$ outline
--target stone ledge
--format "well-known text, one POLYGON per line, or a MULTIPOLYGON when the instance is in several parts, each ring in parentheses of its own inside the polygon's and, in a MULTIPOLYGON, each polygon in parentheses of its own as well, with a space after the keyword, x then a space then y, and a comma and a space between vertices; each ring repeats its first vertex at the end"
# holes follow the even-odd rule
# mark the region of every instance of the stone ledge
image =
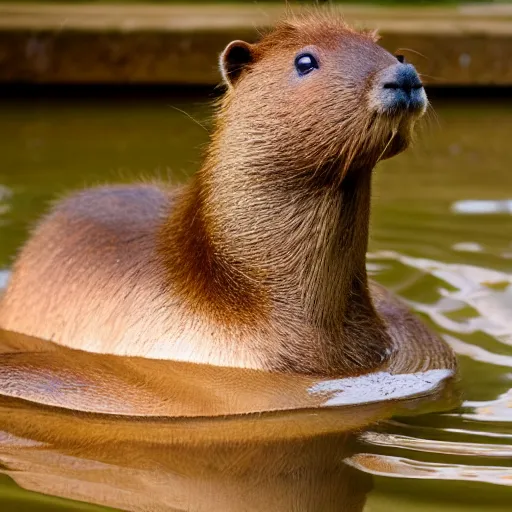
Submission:
MULTIPOLYGON (((158 83, 212 85, 220 80, 216 64, 219 52, 232 39, 254 40, 258 34, 257 28, 264 28, 283 15, 284 7, 275 4, 239 5, 186 5, 10 4, 0 4, 0 82, 22 83, 158 83)), ((391 51, 401 51, 415 64, 429 83, 443 85, 512 85, 512 5, 465 6, 442 8, 385 8, 340 5, 340 9, 350 23, 378 29, 382 36, 382 44, 391 51)))

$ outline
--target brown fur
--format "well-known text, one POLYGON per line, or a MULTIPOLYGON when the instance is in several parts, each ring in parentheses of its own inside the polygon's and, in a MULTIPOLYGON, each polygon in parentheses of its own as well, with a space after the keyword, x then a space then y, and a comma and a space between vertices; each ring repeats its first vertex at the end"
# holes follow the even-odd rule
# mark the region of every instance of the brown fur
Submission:
POLYGON ((220 65, 229 88, 219 105, 214 132, 203 166, 189 185, 179 190, 160 186, 106 187, 77 194, 57 206, 40 225, 16 262, 12 279, 0 308, 0 326, 87 350, 284 371, 330 375, 360 374, 382 366, 397 345, 392 337, 442 346, 400 303, 380 301, 377 312, 369 290, 365 262, 368 239, 372 169, 380 159, 390 157, 407 147, 417 115, 382 116, 372 109, 374 85, 378 73, 397 62, 395 58, 376 44, 374 34, 354 31, 336 17, 317 13, 283 22, 254 46, 235 41, 223 54, 220 65), (294 74, 293 61, 297 51, 313 46, 320 56, 321 72, 302 81, 294 74))

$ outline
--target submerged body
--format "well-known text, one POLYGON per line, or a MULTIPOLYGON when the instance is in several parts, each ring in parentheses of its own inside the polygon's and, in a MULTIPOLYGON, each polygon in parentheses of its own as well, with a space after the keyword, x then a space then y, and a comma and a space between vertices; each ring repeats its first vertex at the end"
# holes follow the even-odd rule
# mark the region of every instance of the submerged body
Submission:
POLYGON ((220 60, 227 87, 205 163, 189 185, 177 188, 161 184, 105 187, 84 191, 60 203, 40 224, 18 258, 7 290, 0 303, 0 327, 90 351, 324 375, 350 375, 368 372, 386 365, 399 347, 430 347, 431 357, 440 357, 453 367, 453 356, 448 348, 400 303, 379 286, 368 282, 365 265, 368 236, 372 168, 380 161, 407 148, 414 124, 426 107, 425 95, 414 69, 378 46, 371 34, 355 32, 338 19, 315 15, 281 24, 258 44, 231 42, 220 60))

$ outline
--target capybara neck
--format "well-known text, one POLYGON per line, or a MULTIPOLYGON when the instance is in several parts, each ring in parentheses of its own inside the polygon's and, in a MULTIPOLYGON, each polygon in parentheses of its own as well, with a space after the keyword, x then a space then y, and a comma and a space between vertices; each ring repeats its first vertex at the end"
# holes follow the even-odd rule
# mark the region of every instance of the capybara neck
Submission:
POLYGON ((292 170, 293 160, 276 161, 272 152, 256 147, 249 136, 245 140, 238 134, 236 144, 230 143, 230 133, 222 128, 225 122, 221 114, 206 162, 189 185, 166 225, 166 236, 178 236, 174 251, 169 251, 164 241, 162 248, 168 255, 172 278, 197 313, 206 315, 218 324, 235 324, 242 330, 261 331, 255 338, 274 369, 316 373, 327 372, 325 368, 355 374, 377 366, 385 359, 391 344, 382 321, 374 310, 368 288, 366 268, 370 206, 372 165, 346 167, 345 156, 325 164, 325 168, 292 170))
POLYGON ((378 367, 390 352, 392 344, 384 324, 372 305, 365 266, 368 237, 372 170, 379 160, 393 156, 407 147, 413 124, 424 110, 426 98, 414 68, 375 44, 375 34, 353 31, 337 17, 314 15, 283 22, 254 46, 238 40, 229 45, 221 57, 221 68, 228 90, 220 102, 211 143, 203 166, 183 194, 163 229, 161 249, 167 262, 170 279, 194 314, 206 318, 231 340, 239 338, 242 352, 261 355, 266 368, 328 374, 358 374, 378 367))

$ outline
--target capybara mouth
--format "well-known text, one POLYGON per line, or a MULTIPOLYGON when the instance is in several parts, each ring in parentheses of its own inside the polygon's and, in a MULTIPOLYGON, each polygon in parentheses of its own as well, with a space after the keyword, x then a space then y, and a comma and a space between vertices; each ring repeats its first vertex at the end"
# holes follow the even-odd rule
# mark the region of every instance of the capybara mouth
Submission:
POLYGON ((373 165, 382 160, 387 159, 404 151, 410 145, 414 132, 414 126, 417 120, 421 117, 422 113, 407 111, 398 111, 394 114, 386 113, 374 113, 366 129, 366 140, 360 147, 360 155, 366 155, 361 158, 374 163, 373 165))

